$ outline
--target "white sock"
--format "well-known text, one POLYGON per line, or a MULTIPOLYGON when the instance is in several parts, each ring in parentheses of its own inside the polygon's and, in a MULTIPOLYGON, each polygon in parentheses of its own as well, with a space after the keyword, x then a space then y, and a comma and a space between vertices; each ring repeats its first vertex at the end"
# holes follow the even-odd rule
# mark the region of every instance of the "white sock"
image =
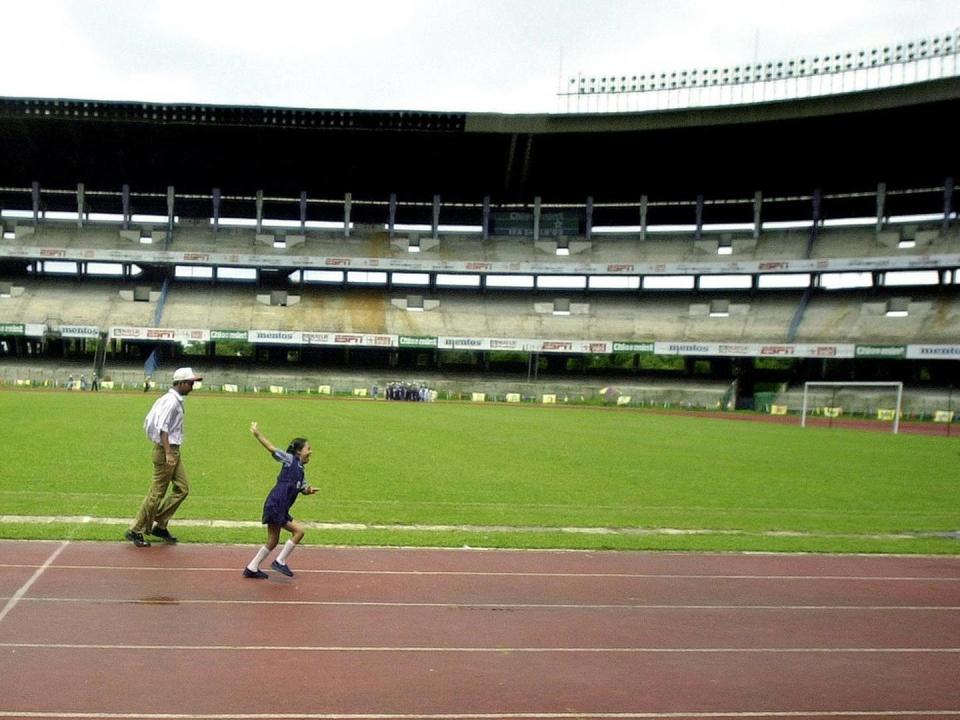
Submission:
POLYGON ((286 561, 288 557, 293 550, 296 546, 292 539, 286 542, 275 560, 281 564, 286 565, 286 561))
POLYGON ((269 554, 270 550, 265 546, 261 546, 254 558, 250 562, 247 567, 251 572, 256 572, 263 561, 269 554))

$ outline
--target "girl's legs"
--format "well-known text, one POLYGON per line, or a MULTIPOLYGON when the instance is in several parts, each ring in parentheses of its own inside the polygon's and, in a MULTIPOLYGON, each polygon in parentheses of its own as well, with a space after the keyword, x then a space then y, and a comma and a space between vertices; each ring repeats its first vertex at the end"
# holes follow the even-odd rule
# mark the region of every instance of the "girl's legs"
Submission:
POLYGON ((279 541, 281 526, 277 525, 267 524, 267 543, 260 548, 246 568, 252 572, 257 572, 260 565, 277 545, 279 541))
MULTIPOLYGON (((296 546, 301 541, 304 536, 304 529, 295 521, 291 520, 282 527, 293 535, 284 545, 277 557, 276 562, 282 565, 286 565, 287 558, 296 546)), ((278 533, 279 535, 279 528, 277 528, 278 533)))

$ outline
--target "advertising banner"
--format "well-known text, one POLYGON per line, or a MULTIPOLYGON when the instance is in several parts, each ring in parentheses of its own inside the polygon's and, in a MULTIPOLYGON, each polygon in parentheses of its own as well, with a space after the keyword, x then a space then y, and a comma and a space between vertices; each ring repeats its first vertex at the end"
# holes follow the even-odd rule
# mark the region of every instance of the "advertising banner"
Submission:
POLYGON ((903 345, 855 345, 855 358, 871 358, 902 359, 906 357, 907 346, 903 345))
POLYGON ((99 337, 100 332, 100 328, 96 326, 64 325, 60 325, 59 330, 61 337, 66 338, 76 338, 95 339, 99 337))
POLYGON ((612 352, 617 353, 622 352, 626 353, 653 354, 655 351, 655 342, 649 342, 613 341, 612 346, 612 352))
POLYGON ((400 348, 411 348, 434 349, 438 347, 438 338, 430 336, 413 336, 399 335, 398 342, 400 348))
POLYGON ((244 330, 215 330, 210 330, 210 341, 225 340, 237 340, 246 342, 248 339, 248 331, 244 330))
MULTIPOLYGON (((595 263, 493 261, 489 262, 396 258, 307 256, 289 256, 203 252, 178 252, 144 249, 108 249, 8 246, 0 245, 0 257, 48 260, 68 260, 123 263, 132 262, 155 264, 199 264, 217 266, 259 267, 263 266, 302 269, 394 270, 420 272, 529 273, 568 274, 572 271, 592 275, 624 274, 651 275, 752 273, 757 274, 831 272, 909 269, 951 269, 960 266, 960 253, 906 256, 739 261, 595 263)), ((580 213, 554 212, 541 214, 540 237, 579 236, 580 213)), ((533 237, 532 213, 508 213, 492 214, 493 233, 533 237), (507 232, 497 232, 498 215, 500 224, 507 232)))
POLYGON ((960 345, 907 345, 906 356, 909 359, 953 359, 960 360, 960 345))
POLYGON ((126 326, 117 326, 109 328, 109 339, 140 340, 159 342, 207 342, 210 338, 210 331, 206 329, 184 329, 126 326))

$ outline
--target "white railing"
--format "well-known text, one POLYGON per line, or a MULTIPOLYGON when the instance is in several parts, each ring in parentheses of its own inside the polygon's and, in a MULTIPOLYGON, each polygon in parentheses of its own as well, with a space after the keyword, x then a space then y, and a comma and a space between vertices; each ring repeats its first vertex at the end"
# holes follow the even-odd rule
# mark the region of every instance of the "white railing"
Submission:
POLYGON ((960 28, 950 33, 923 39, 870 48, 791 59, 713 68, 693 68, 677 71, 639 74, 583 75, 568 78, 566 87, 557 93, 560 113, 587 113, 632 112, 759 103, 847 93, 911 84, 944 78, 960 76, 960 28))

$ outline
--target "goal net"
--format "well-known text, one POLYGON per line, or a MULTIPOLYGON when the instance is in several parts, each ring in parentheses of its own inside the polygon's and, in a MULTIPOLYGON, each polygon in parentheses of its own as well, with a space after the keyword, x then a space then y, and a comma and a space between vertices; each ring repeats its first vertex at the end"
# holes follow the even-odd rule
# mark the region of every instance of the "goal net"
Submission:
POLYGON ((832 419, 852 415, 856 415, 891 421, 893 434, 898 433, 902 406, 903 382, 827 382, 809 381, 804 383, 801 416, 801 426, 806 427, 808 416, 816 415, 832 419))

